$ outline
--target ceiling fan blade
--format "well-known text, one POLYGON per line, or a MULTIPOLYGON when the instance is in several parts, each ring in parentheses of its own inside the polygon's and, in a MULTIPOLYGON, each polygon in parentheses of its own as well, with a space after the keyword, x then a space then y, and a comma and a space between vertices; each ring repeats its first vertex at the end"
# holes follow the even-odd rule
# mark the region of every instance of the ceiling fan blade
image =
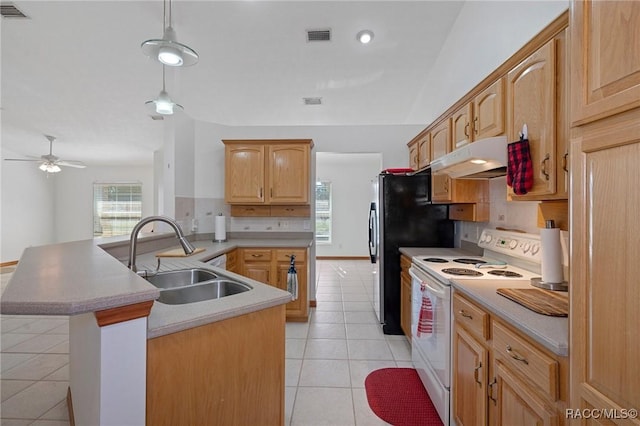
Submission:
POLYGON ((86 166, 83 162, 79 161, 69 160, 60 160, 55 163, 56 165, 77 168, 86 168, 86 166))
POLYGON ((21 159, 7 158, 9 159, 5 159, 5 161, 16 161, 33 162, 42 162, 42 159, 38 158, 28 159, 21 159))

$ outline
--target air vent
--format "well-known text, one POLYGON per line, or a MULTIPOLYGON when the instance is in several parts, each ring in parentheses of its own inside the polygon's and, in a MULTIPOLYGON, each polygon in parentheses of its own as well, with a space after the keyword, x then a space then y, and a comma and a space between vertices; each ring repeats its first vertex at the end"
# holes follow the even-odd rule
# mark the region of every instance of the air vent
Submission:
POLYGON ((318 42, 331 41, 331 29, 318 29, 316 30, 307 30, 307 42, 318 42))
POLYGON ((303 98, 304 105, 321 105, 322 103, 322 98, 320 97, 307 97, 303 98))
POLYGON ((4 18, 29 18, 25 14, 18 9, 15 5, 8 3, 0 4, 0 15, 4 18))
POLYGON ((164 117, 161 115, 151 115, 150 118, 155 121, 160 121, 164 120, 164 117))

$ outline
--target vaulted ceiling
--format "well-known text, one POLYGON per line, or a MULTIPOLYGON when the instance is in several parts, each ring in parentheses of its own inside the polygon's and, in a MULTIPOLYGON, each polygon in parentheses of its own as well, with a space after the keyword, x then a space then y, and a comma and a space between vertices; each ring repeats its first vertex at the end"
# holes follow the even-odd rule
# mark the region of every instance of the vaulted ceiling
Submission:
MULTIPOLYGON (((184 114, 197 120, 237 126, 250 126, 424 124, 422 107, 417 102, 424 80, 463 4, 459 1, 202 1, 174 0, 172 17, 178 40, 197 51, 201 60, 193 67, 167 70, 167 91, 185 109, 184 114), (331 29, 331 42, 307 42, 306 29, 331 29), (375 33, 373 42, 365 46, 356 41, 356 32, 368 28, 375 33), (322 105, 305 106, 302 97, 322 97, 322 105)), ((143 55, 139 45, 145 40, 163 36, 163 1, 13 1, 28 19, 2 18, 2 47, 2 147, 22 155, 41 155, 49 149, 44 133, 58 137, 53 152, 63 158, 82 160, 89 163, 151 164, 151 152, 162 144, 163 121, 154 121, 144 102, 156 98, 162 86, 162 66, 143 55)))

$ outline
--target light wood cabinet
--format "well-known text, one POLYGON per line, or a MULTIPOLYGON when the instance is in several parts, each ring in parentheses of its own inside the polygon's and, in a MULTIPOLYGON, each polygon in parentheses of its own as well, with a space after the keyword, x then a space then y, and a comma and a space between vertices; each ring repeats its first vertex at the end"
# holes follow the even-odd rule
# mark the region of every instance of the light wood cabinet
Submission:
MULTIPOLYGON (((571 165, 572 199, 570 204, 571 238, 570 290, 571 407, 616 410, 640 409, 640 370, 637 366, 640 349, 640 335, 635 331, 640 323, 637 249, 640 226, 636 213, 640 208, 640 193, 636 184, 640 181, 640 62, 633 46, 640 38, 640 2, 613 2, 573 1, 571 8, 573 21, 571 33, 572 49, 572 114, 574 126, 571 130, 571 165)), ((609 419, 606 424, 640 424, 637 419, 609 419)))
POLYGON ((640 17, 640 4, 636 1, 573 1, 571 8, 572 15, 571 28, 571 94, 571 118, 573 125, 580 125, 626 111, 640 106, 640 56, 637 51, 640 44, 640 32, 638 28, 640 17))
POLYGON ((556 425, 560 423, 560 412, 563 416, 569 394, 566 385, 568 376, 567 359, 548 352, 529 338, 508 325, 501 317, 486 310, 455 291, 453 298, 453 313, 454 333, 453 340, 452 411, 457 425, 556 425))
POLYGON ((419 170, 428 166, 431 161, 431 142, 430 133, 421 133, 413 139, 407 144, 409 151, 409 167, 415 170, 419 170))
POLYGON ((312 140, 282 140, 278 141, 256 140, 224 140, 225 148, 225 202, 238 205, 304 205, 309 204, 310 189, 310 152, 312 145, 312 140))
POLYGON ((477 140, 502 135, 505 131, 505 124, 504 90, 505 82, 504 78, 500 78, 480 93, 470 102, 458 109, 452 116, 452 148, 454 149, 477 140))
MULTIPOLYGON (((437 159, 445 155, 451 151, 451 133, 450 129, 451 123, 451 119, 446 119, 431 130, 431 156, 433 160, 437 159)), ((434 174, 432 177, 432 202, 452 202, 451 181, 448 175, 440 174, 434 174)))
POLYGON ((410 342, 412 332, 411 327, 412 305, 412 280, 408 270, 411 266, 411 258, 405 255, 401 255, 400 262, 401 297, 401 313, 400 317, 401 327, 407 338, 410 342))
POLYGON ((147 340, 146 424, 163 426, 212 424, 219 425, 282 425, 285 421, 285 320, 284 305, 278 306, 147 340))
POLYGON ((527 194, 517 195, 508 187, 508 194, 511 199, 534 200, 567 199, 568 195, 567 142, 568 134, 567 109, 567 88, 566 75, 568 68, 566 48, 566 30, 551 40, 509 72, 507 77, 508 119, 508 130, 507 135, 510 142, 518 140, 523 127, 527 125, 533 172, 533 185, 527 194))
POLYGON ((238 271, 238 251, 239 250, 235 249, 231 251, 226 253, 227 258, 226 263, 226 269, 231 272, 237 273, 238 271))
POLYGON ((408 146, 409 150, 409 167, 413 169, 413 170, 417 170, 420 168, 419 165, 419 152, 418 141, 412 141, 414 142, 410 142, 408 146))
POLYGON ((295 255, 295 260, 298 282, 298 298, 286 304, 286 317, 288 321, 295 321, 306 322, 308 318, 308 296, 307 292, 308 282, 308 272, 307 249, 299 248, 281 248, 277 249, 267 248, 239 248, 242 263, 239 267, 240 274, 260 282, 285 290, 287 289, 287 280, 291 255, 295 255))

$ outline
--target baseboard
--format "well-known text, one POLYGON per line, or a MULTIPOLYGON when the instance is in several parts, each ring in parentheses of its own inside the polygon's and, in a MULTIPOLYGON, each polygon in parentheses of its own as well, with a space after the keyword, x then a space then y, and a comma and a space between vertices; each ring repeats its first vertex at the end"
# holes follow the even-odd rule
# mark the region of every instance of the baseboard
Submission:
POLYGON ((368 260, 371 258, 368 256, 316 256, 316 260, 368 260))

